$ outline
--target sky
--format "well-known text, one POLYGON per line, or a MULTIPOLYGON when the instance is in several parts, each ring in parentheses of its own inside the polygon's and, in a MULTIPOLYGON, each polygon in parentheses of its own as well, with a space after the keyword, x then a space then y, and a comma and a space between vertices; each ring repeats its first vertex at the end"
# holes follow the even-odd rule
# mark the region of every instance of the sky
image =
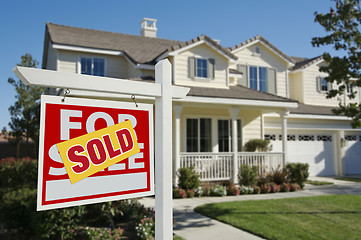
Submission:
POLYGON ((79 27, 137 35, 140 35, 140 22, 145 17, 157 19, 157 37, 172 40, 187 41, 204 34, 214 39, 221 40, 220 44, 225 47, 232 47, 257 35, 261 35, 283 52, 290 56, 313 58, 327 51, 333 52, 330 47, 316 48, 311 46, 311 38, 327 34, 319 24, 314 22, 314 15, 315 11, 326 13, 335 2, 328 0, 225 0, 221 1, 211 0, 184 0, 180 1, 166 0, 135 0, 131 1, 121 0, 64 0, 60 1, 50 0, 39 0, 33 1, 25 0, 2 0, 0 11, 0 128, 7 127, 11 117, 7 108, 16 102, 14 87, 7 82, 9 77, 17 79, 12 70, 21 60, 22 55, 29 52, 39 63, 41 68, 45 27, 46 22, 79 27))

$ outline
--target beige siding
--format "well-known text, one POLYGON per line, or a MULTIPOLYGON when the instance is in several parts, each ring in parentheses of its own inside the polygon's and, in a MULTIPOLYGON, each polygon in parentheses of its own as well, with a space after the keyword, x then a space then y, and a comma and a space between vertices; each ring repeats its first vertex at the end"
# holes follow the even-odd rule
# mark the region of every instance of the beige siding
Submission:
POLYGON ((261 121, 260 112, 256 111, 241 111, 239 115, 241 117, 243 126, 243 144, 247 143, 250 139, 258 139, 262 138, 261 133, 261 121))
POLYGON ((57 70, 57 56, 58 52, 53 48, 52 47, 50 44, 48 47, 47 64, 46 69, 53 70, 57 70))
POLYGON ((114 78, 137 78, 142 76, 142 71, 138 69, 132 64, 123 56, 113 56, 97 54, 89 54, 78 52, 60 50, 59 53, 58 67, 58 71, 70 72, 74 73, 78 73, 78 61, 81 56, 88 57, 97 57, 104 58, 106 62, 106 76, 114 78))
POLYGON ((304 96, 303 83, 302 79, 303 75, 302 72, 299 72, 295 73, 291 73, 289 76, 289 78, 290 98, 293 99, 300 101, 302 104, 304 101, 304 96))
MULTIPOLYGON (((278 56, 263 45, 258 43, 249 47, 233 53, 238 57, 237 64, 244 64, 250 66, 259 66, 264 67, 275 68, 277 72, 277 95, 284 97, 286 97, 287 92, 286 89, 286 77, 287 63, 278 56), (259 46, 260 50, 260 54, 254 54, 254 48, 259 46)), ((231 67, 236 69, 236 63, 231 67)))
MULTIPOLYGON (((338 102, 339 103, 337 98, 327 99, 326 97, 326 93, 317 91, 317 83, 316 78, 320 76, 326 76, 326 73, 323 73, 319 72, 319 65, 315 65, 308 68, 303 71, 304 91, 304 103, 307 104, 313 105, 334 106, 338 106, 338 102)), ((355 99, 351 101, 346 97, 346 101, 349 102, 359 102, 359 95, 358 93, 356 99, 355 99)), ((336 89, 337 88, 337 84, 335 82, 332 87, 336 89)), ((340 100, 343 102, 345 98, 341 96, 340 100)))
POLYGON ((212 87, 219 88, 223 88, 227 87, 226 82, 228 64, 228 60, 223 56, 214 50, 206 44, 202 44, 186 51, 181 53, 174 57, 174 71, 175 83, 181 85, 189 86, 212 87), (188 73, 188 57, 205 58, 210 58, 215 59, 215 79, 202 79, 198 78, 193 79, 189 78, 188 73))

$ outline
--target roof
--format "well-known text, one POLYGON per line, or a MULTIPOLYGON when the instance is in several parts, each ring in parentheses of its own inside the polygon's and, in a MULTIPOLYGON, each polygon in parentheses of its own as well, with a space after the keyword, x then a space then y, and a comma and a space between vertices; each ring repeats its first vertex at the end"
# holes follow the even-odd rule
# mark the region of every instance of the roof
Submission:
POLYGON ((47 44, 50 40, 52 43, 71 46, 78 46, 96 49, 121 51, 129 57, 129 59, 135 63, 148 64, 154 64, 157 57, 165 53, 174 51, 203 40, 208 42, 226 56, 233 59, 238 59, 228 49, 223 47, 206 35, 202 35, 187 42, 155 38, 104 31, 68 26, 61 25, 50 23, 46 23, 46 32, 44 48, 43 62, 46 62, 47 54, 47 44))
POLYGON ((298 103, 298 108, 290 109, 289 110, 291 114, 298 114, 317 115, 331 115, 335 116, 335 114, 333 114, 332 109, 335 109, 335 107, 318 106, 314 105, 305 105, 307 104, 298 103))
POLYGON ((295 63, 294 62, 291 58, 276 47, 268 41, 263 37, 260 35, 258 35, 241 43, 229 48, 231 52, 233 52, 237 50, 255 42, 260 41, 263 43, 278 54, 279 55, 289 62, 291 63, 295 63))
POLYGON ((291 68, 292 71, 301 70, 306 68, 322 60, 323 58, 322 56, 318 56, 310 59, 304 58, 291 57, 294 61, 295 62, 295 66, 291 68))
POLYGON ((267 93, 258 91, 242 86, 230 86, 229 89, 221 89, 198 87, 190 87, 190 90, 187 96, 208 97, 223 98, 242 99, 253 100, 266 101, 289 102, 293 102, 297 103, 297 101, 267 93))

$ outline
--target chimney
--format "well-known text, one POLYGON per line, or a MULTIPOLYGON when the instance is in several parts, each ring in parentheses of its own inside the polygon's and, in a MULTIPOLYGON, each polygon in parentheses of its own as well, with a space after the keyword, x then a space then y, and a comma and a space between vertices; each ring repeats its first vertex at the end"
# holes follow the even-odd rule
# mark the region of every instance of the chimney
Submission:
POLYGON ((157 30, 156 25, 157 20, 155 19, 148 18, 144 18, 141 22, 141 35, 145 37, 149 37, 156 38, 156 34, 157 30))

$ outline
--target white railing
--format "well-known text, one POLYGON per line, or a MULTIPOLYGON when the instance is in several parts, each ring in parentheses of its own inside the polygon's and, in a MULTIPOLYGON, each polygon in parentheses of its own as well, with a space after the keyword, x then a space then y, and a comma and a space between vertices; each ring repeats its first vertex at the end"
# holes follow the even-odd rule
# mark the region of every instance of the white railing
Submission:
POLYGON ((196 171, 199 174, 201 182, 202 181, 226 180, 231 179, 233 171, 233 153, 180 153, 180 167, 194 167, 196 171))
MULTIPOLYGON (((232 179, 233 173, 233 165, 234 157, 233 153, 180 153, 180 167, 194 167, 196 171, 199 175, 201 181, 211 181, 228 180, 232 179)), ((251 166, 259 166, 259 174, 264 174, 275 169, 282 168, 284 155, 283 153, 245 152, 238 153, 237 166, 237 173, 239 167, 243 164, 251 166)))
POLYGON ((280 168, 283 168, 283 163, 284 155, 283 153, 255 152, 240 152, 242 153, 238 153, 238 166, 245 165, 254 166, 258 166, 260 175, 265 174, 270 171, 276 170, 280 168))

